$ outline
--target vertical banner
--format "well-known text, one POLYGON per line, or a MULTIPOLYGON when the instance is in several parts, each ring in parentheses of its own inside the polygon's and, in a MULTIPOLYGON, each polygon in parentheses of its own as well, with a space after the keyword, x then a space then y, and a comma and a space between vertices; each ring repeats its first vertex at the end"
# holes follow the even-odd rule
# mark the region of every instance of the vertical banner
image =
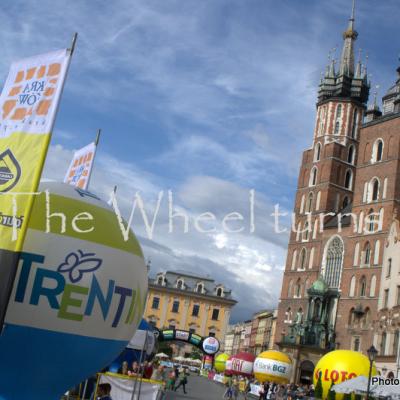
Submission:
POLYGON ((34 198, 34 193, 37 189, 51 136, 52 130, 71 56, 71 50, 65 49, 25 59, 12 64, 0 98, 0 331, 3 322, 13 284, 19 256, 22 246, 34 198))
POLYGON ((97 145, 93 142, 77 151, 75 153, 69 167, 64 179, 64 182, 85 190, 87 190, 94 160, 97 145))

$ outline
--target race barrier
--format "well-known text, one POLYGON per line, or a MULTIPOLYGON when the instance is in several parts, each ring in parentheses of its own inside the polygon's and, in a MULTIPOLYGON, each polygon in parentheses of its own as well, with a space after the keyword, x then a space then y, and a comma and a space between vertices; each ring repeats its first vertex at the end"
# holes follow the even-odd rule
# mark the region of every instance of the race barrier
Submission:
POLYGON ((141 383, 137 378, 128 377, 128 376, 110 373, 106 373, 104 374, 99 374, 98 383, 109 383, 111 386, 111 396, 113 400, 139 400, 159 400, 161 397, 161 388, 162 382, 151 380, 142 379, 141 383), (131 396, 135 388, 135 396, 131 396), (140 398, 139 395, 139 386, 140 388, 140 398))

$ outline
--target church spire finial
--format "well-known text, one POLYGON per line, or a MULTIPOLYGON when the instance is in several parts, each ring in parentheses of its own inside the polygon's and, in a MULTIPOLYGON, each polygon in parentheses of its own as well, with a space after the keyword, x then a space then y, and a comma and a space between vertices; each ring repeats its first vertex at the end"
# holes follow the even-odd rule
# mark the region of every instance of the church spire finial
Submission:
POLYGON ((354 76, 354 42, 357 38, 358 34, 354 28, 355 18, 355 0, 353 0, 352 7, 352 11, 347 30, 343 33, 344 43, 342 53, 341 60, 340 75, 346 75, 352 77, 354 76))

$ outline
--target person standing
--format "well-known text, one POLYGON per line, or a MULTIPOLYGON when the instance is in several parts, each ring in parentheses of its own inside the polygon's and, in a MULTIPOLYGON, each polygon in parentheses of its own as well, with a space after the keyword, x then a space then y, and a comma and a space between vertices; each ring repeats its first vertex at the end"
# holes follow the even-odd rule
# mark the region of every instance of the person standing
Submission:
POLYGON ((111 395, 110 397, 111 389, 111 385, 108 383, 103 383, 98 385, 98 395, 97 400, 112 400, 111 395))
POLYGON ((175 390, 176 392, 178 388, 182 386, 184 394, 186 394, 187 374, 185 370, 186 369, 181 368, 179 371, 179 377, 178 375, 179 382, 177 386, 176 385, 175 390))

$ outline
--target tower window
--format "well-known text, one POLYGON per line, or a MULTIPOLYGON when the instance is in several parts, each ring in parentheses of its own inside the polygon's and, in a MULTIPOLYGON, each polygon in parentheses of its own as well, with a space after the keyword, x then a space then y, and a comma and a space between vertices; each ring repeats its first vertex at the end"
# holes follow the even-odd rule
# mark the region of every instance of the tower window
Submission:
POLYGON ((371 248, 369 242, 367 242, 364 247, 364 256, 363 263, 365 266, 369 266, 370 265, 371 253, 371 248))
POLYGON ((351 170, 347 170, 346 172, 345 179, 345 188, 351 190, 352 188, 352 172, 351 170))
POLYGON ((340 126, 340 122, 338 121, 336 121, 335 124, 334 134, 337 135, 339 134, 340 126))
POLYGON ((341 274, 342 270, 343 254, 344 249, 342 241, 340 237, 336 236, 329 242, 326 249, 325 262, 323 273, 323 277, 329 286, 335 288, 339 288, 340 286, 341 274))
POLYGON ((361 278, 360 287, 360 297, 365 297, 366 295, 366 281, 365 277, 363 277, 361 278))
POLYGON ((349 203, 349 199, 348 196, 345 196, 343 200, 342 207, 343 209, 347 207, 349 203))
POLYGON ((301 251, 300 258, 300 266, 299 266, 301 270, 305 269, 306 265, 306 263, 307 253, 305 248, 304 247, 301 251))
POLYGON ((309 183, 309 186, 314 186, 316 185, 317 177, 317 171, 318 171, 316 167, 313 167, 313 169, 311 171, 309 183))
POLYGON ((172 308, 172 312, 174 313, 178 313, 179 311, 179 301, 177 300, 176 299, 173 303, 172 308))
POLYGON ((315 148, 314 156, 314 160, 315 162, 320 160, 321 150, 321 145, 322 144, 318 143, 315 148))
POLYGON ((353 122, 351 134, 351 137, 354 138, 356 137, 356 133, 358 125, 358 116, 357 109, 355 109, 353 115, 353 122))
POLYGON ((378 179, 376 179, 373 181, 372 190, 372 201, 376 201, 378 200, 379 188, 379 183, 378 179))
POLYGON ((342 106, 340 103, 337 107, 336 115, 336 119, 337 119, 341 118, 342 112, 342 106))
POLYGON ((311 212, 312 210, 313 198, 313 194, 314 193, 310 192, 307 199, 306 212, 311 212))
POLYGON ((388 261, 387 267, 386 278, 389 278, 391 275, 392 259, 393 258, 389 258, 388 261))
POLYGON ((382 139, 377 139, 379 140, 376 140, 373 146, 372 157, 372 162, 377 162, 382 161, 383 151, 383 143, 382 139))
POLYGON ((354 147, 355 146, 351 145, 348 150, 348 155, 347 162, 351 164, 354 164, 354 153, 355 155, 354 147))

